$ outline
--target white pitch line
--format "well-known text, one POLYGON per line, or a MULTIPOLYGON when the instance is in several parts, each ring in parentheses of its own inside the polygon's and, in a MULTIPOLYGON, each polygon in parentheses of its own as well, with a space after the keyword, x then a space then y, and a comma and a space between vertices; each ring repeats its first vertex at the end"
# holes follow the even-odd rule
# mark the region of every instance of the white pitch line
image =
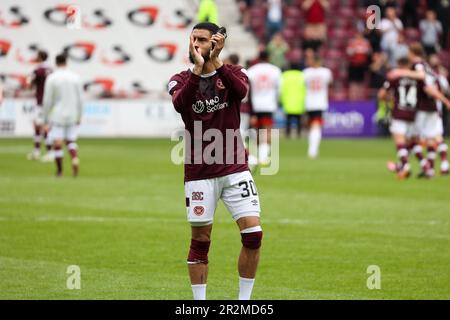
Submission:
MULTIPOLYGON (((88 216, 48 216, 26 217, 0 216, 0 221, 26 221, 49 222, 97 222, 101 223, 110 222, 134 222, 138 223, 153 222, 183 223, 187 223, 184 217, 179 219, 175 218, 171 219, 156 217, 122 217, 88 216)), ((368 225, 372 224, 381 225, 404 224, 427 225, 431 226, 442 225, 448 225, 450 222, 432 220, 430 221, 418 221, 412 220, 394 221, 372 220, 349 220, 339 219, 314 221, 316 220, 296 219, 266 219, 262 217, 262 223, 290 225, 288 224, 304 225, 319 224, 324 226, 335 225, 362 225, 360 224, 368 225)), ((233 222, 231 218, 217 218, 213 221, 222 223, 233 222)))

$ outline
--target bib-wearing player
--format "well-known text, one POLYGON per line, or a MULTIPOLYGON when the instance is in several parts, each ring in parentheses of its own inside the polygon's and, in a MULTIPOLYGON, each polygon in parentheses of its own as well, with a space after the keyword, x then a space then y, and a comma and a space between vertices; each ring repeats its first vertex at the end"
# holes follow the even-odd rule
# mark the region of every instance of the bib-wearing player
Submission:
POLYGON ((320 55, 316 54, 312 60, 311 65, 303 71, 306 88, 305 108, 308 115, 309 132, 308 141, 308 156, 312 159, 317 158, 318 154, 322 135, 323 117, 323 113, 327 111, 329 106, 328 99, 328 88, 332 81, 332 74, 331 70, 322 66, 320 55))
POLYGON ((168 87, 175 110, 180 113, 185 126, 185 188, 187 216, 191 226, 192 237, 187 261, 194 299, 199 300, 206 299, 206 289, 208 270, 208 253, 210 245, 213 220, 218 200, 222 199, 225 205, 240 229, 242 241, 242 247, 238 263, 240 293, 238 299, 250 299, 259 259, 262 236, 260 221, 260 206, 256 187, 247 164, 247 158, 240 133, 240 121, 239 116, 241 100, 246 96, 248 89, 248 80, 245 70, 239 66, 223 64, 219 55, 224 46, 225 37, 218 32, 219 26, 205 21, 194 26, 190 37, 189 54, 194 67, 173 76, 170 80, 168 87), (226 137, 228 133, 234 135, 232 143, 226 137), (211 138, 213 132, 220 137, 211 138), (211 159, 213 152, 215 159, 211 159))
POLYGON ((83 104, 82 103, 82 84, 79 76, 66 68, 66 55, 61 54, 56 57, 56 64, 57 68, 48 78, 46 82, 44 96, 44 116, 45 124, 48 124, 50 128, 50 139, 53 144, 54 153, 57 170, 57 176, 62 176, 63 170, 63 158, 64 154, 63 147, 63 142, 65 141, 72 159, 72 167, 73 175, 77 177, 79 170, 78 145, 76 144, 78 134, 77 131, 81 120, 83 104))

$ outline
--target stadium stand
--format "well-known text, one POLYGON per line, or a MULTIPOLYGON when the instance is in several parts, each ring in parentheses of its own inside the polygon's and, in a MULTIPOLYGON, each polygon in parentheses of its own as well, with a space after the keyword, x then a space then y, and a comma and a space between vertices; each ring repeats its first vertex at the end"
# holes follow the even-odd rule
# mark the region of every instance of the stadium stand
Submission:
MULTIPOLYGON (((330 94, 331 99, 338 100, 347 100, 351 96, 348 92, 349 85, 348 72, 349 61, 346 50, 349 41, 359 32, 363 32, 367 38, 369 33, 365 26, 366 12, 368 4, 376 4, 378 1, 336 0, 329 0, 329 8, 326 12, 327 39, 321 47, 321 53, 325 58, 325 65, 331 69, 335 78, 330 94)), ((290 46, 290 50, 286 55, 288 61, 297 61, 302 59, 304 47, 305 12, 302 8, 303 0, 283 0, 283 24, 282 35, 290 46)), ((263 0, 255 0, 253 1, 245 1, 247 5, 246 9, 249 13, 251 31, 260 43, 266 44, 266 23, 267 9, 263 0)), ((421 33, 417 26, 406 25, 403 32, 407 43, 421 40, 421 33)), ((366 99, 374 96, 375 88, 370 88, 369 72, 366 72, 364 83, 364 92, 357 97, 366 99)), ((420 0, 416 11, 419 20, 424 18, 427 8, 431 7, 432 1, 420 0)), ((405 21, 407 12, 405 6, 407 1, 390 1, 396 5, 399 18, 405 21)), ((442 61, 448 66, 450 59, 450 46, 448 45, 439 52, 442 61)), ((449 19, 441 22, 449 24, 449 19)), ((379 50, 374 46, 373 51, 379 50)), ((242 9, 242 15, 246 14, 242 9)), ((445 42, 449 44, 450 40, 445 42)))
POLYGON ((188 46, 186 42, 196 9, 187 5, 185 1, 180 0, 166 1, 163 6, 156 1, 148 3, 134 0, 124 1, 103 1, 97 0, 79 1, 79 6, 70 6, 70 2, 64 2, 49 0, 37 1, 25 0, 2 0, 0 6, 0 75, 8 96, 17 97, 24 94, 26 79, 36 65, 35 57, 38 49, 44 49, 49 52, 52 63, 56 54, 66 50, 69 56, 69 64, 81 74, 87 93, 95 97, 110 98, 138 98, 147 93, 165 91, 167 79, 174 73, 188 66, 187 56, 188 46), (66 21, 72 21, 69 26, 66 21))

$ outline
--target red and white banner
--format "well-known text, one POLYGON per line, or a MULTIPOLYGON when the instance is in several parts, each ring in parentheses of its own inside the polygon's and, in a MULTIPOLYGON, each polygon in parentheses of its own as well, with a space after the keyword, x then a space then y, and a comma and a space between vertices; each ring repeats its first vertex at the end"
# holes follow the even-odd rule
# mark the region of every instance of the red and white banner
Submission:
POLYGON ((37 51, 44 48, 50 55, 49 62, 52 66, 56 54, 66 52, 69 58, 69 67, 82 76, 87 95, 94 98, 103 97, 129 99, 138 99, 156 92, 164 91, 170 76, 188 67, 188 39, 194 15, 191 1, 179 0, 164 1, 160 0, 147 1, 137 0, 78 0, 74 2, 66 2, 58 0, 1 0, 0 5, 0 79, 8 96, 18 96, 26 84, 26 79, 36 66, 37 51))

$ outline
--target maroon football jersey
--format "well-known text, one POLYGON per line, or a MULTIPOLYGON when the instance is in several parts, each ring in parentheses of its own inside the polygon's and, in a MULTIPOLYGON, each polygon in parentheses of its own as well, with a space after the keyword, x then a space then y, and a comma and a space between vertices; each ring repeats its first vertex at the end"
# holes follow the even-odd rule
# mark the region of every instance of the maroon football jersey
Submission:
POLYGON ((48 67, 42 64, 43 65, 40 65, 34 70, 33 75, 33 85, 35 86, 36 92, 35 91, 36 102, 38 106, 42 106, 44 93, 44 89, 45 83, 47 76, 51 73, 51 69, 48 67))
POLYGON ((424 90, 425 85, 432 85, 437 86, 438 84, 437 78, 435 74, 431 68, 427 63, 423 62, 416 63, 412 65, 412 70, 424 70, 426 74, 426 77, 424 85, 418 92, 418 102, 417 109, 421 111, 432 112, 437 112, 437 104, 434 98, 430 97, 424 90))
POLYGON ((415 117, 418 104, 418 93, 423 90, 423 82, 408 78, 409 77, 403 77, 390 81, 386 81, 385 86, 386 89, 391 89, 394 93, 394 104, 392 112, 392 117, 395 119, 411 122, 415 121, 415 117))
POLYGON ((185 181, 208 179, 248 170, 247 155, 240 134, 240 105, 248 90, 248 78, 242 66, 229 65, 227 64, 208 75, 197 76, 188 70, 172 76, 168 86, 168 91, 172 96, 172 100, 175 110, 180 113, 186 129, 190 136, 185 142, 185 151, 187 155, 185 159, 185 181), (220 132, 224 139, 211 138, 207 131, 209 129, 215 129, 211 134, 220 132), (212 163, 204 155, 211 155, 217 160, 212 163), (222 156, 215 154, 215 150, 222 150, 222 156), (220 149, 213 147, 220 145, 220 149), (227 130, 229 139, 227 140, 227 130))

